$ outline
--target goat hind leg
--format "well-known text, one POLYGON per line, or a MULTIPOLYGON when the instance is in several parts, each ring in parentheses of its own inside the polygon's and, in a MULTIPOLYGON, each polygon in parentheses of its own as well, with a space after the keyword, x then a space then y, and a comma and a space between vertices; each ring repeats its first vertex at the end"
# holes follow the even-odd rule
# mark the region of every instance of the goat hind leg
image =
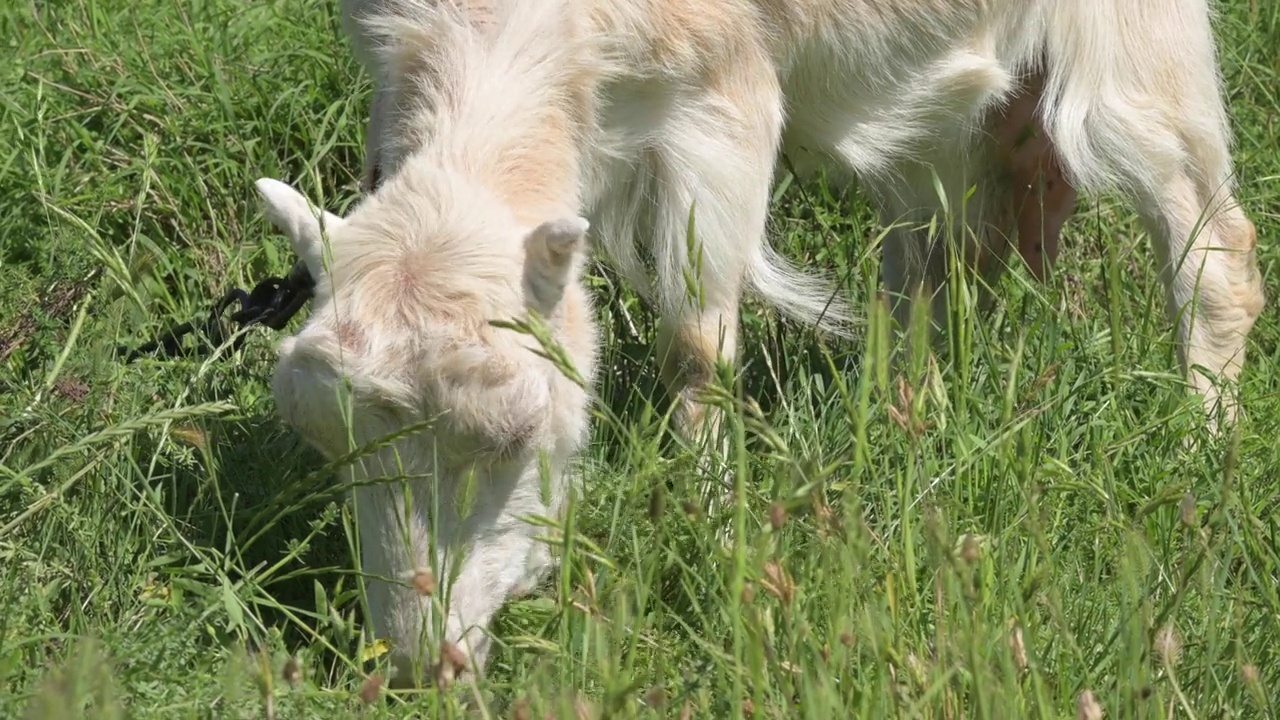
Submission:
POLYGON ((1233 422, 1237 408, 1233 392, 1224 398, 1221 391, 1235 382, 1243 366, 1246 339, 1266 302, 1255 251, 1256 230, 1234 197, 1228 121, 1220 91, 1213 43, 1207 16, 1201 9, 1179 14, 1170 11, 1157 18, 1164 25, 1127 38, 1129 62, 1112 64, 1113 83, 1100 87, 1088 80, 1091 74, 1071 75, 1076 64, 1064 63, 1057 69, 1059 91, 1049 104, 1046 123, 1058 154, 1069 172, 1089 190, 1098 190, 1109 181, 1117 181, 1139 210, 1152 236, 1166 293, 1168 314, 1177 327, 1180 359, 1191 387, 1202 396, 1212 428, 1216 430, 1219 409, 1226 424, 1233 422), (1090 107, 1088 114, 1076 112, 1078 107, 1090 107))
POLYGON ((737 68, 737 76, 723 79, 729 88, 714 86, 693 91, 677 100, 663 126, 659 148, 652 157, 652 172, 658 201, 655 216, 654 256, 658 258, 656 300, 661 317, 658 348, 665 384, 681 403, 679 419, 681 432, 689 437, 716 432, 720 413, 698 401, 701 393, 715 381, 717 360, 736 363, 740 299, 750 264, 759 258, 765 235, 771 185, 782 121, 780 91, 769 69, 745 63, 737 68), (725 108, 739 107, 736 117, 726 118, 725 108), (718 108, 719 113, 707 113, 706 107, 718 108))

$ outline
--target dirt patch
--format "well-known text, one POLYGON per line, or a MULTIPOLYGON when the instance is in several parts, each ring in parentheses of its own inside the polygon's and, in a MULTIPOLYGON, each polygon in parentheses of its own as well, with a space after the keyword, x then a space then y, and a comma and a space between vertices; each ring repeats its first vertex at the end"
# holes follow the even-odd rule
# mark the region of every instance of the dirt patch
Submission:
POLYGON ((82 402, 90 393, 90 388, 85 382, 78 378, 65 376, 59 378, 55 383, 52 390, 59 395, 74 403, 82 402))
POLYGON ((38 318, 42 315, 58 322, 68 321, 76 305, 84 296, 91 285, 93 275, 80 281, 58 283, 33 307, 28 307, 10 326, 0 331, 0 362, 6 360, 10 355, 34 336, 39 328, 38 318))

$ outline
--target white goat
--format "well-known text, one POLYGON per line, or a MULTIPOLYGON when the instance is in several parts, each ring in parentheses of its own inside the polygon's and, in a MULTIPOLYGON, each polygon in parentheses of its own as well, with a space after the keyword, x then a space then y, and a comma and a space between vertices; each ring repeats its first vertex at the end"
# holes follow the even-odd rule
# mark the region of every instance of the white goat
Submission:
POLYGON ((740 295, 747 286, 792 316, 843 333, 851 316, 824 281, 787 267, 766 244, 766 220, 776 157, 784 148, 802 169, 823 162, 860 179, 893 229, 884 245, 884 281, 903 322, 918 291, 933 291, 932 315, 942 310, 947 263, 928 221, 944 207, 937 185, 967 228, 962 257, 991 283, 1005 267, 1013 238, 1039 277, 1056 255, 1058 230, 1074 208, 1076 193, 1118 189, 1131 199, 1152 233, 1191 382, 1212 409, 1220 399, 1214 380, 1233 380, 1241 368, 1246 337, 1264 304, 1252 225, 1234 201, 1228 130, 1206 0, 342 0, 345 25, 376 84, 363 182, 372 191, 345 220, 321 213, 288 186, 260 180, 270 217, 290 238, 320 287, 307 327, 283 343, 274 389, 282 417, 330 456, 426 417, 435 425, 396 442, 353 470, 356 479, 381 477, 398 459, 411 477, 412 508, 397 486, 362 485, 355 491, 365 571, 384 577, 369 589, 373 628, 394 642, 399 662, 422 650, 429 603, 399 580, 432 557, 459 563, 443 639, 466 644, 478 668, 486 658, 485 625, 507 597, 530 587, 551 560, 519 514, 557 514, 564 495, 564 475, 588 428, 587 394, 535 353, 525 337, 485 323, 539 311, 583 377, 590 382, 597 335, 578 275, 587 216, 602 250, 659 312, 664 379, 682 397, 686 430, 707 424, 693 397, 710 381, 716 356, 735 359, 740 295), (476 509, 464 520, 453 497, 469 472, 478 475, 476 509), (539 496, 538 457, 547 455, 554 484, 548 503, 539 496), (330 240, 332 263, 321 263, 321 216, 330 240), (686 278, 699 276, 702 297, 691 302, 686 278), (688 243, 691 212, 698 246, 688 243))

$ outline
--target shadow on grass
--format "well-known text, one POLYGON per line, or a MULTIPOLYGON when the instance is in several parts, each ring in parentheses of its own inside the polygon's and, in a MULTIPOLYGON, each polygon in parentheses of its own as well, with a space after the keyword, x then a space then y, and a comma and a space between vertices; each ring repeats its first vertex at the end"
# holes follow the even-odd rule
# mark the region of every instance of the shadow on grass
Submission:
MULTIPOLYGON (((223 577, 245 603, 252 618, 241 621, 250 645, 267 642, 259 628, 279 630, 281 643, 292 653, 305 646, 326 668, 342 661, 326 645, 337 640, 335 648, 349 657, 356 652, 356 638, 348 631, 362 622, 360 605, 351 591, 356 585, 341 509, 346 498, 333 473, 323 473, 323 459, 291 435, 271 413, 256 413, 234 418, 208 418, 196 425, 175 428, 170 434, 179 445, 165 450, 158 438, 139 439, 135 457, 142 461, 157 459, 150 480, 165 485, 166 512, 192 552, 157 570, 175 583, 185 576, 203 582, 209 603, 231 604, 229 597, 216 597, 223 577)), ((235 626, 221 640, 232 644, 235 626)), ((226 607, 234 626, 238 612, 226 607)))

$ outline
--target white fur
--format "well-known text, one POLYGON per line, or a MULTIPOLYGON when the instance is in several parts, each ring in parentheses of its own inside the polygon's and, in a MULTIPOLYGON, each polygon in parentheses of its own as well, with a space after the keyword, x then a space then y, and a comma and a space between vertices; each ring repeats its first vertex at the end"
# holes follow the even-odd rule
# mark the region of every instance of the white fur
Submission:
MULTIPOLYGON (((884 279, 900 320, 909 317, 911 295, 947 283, 943 241, 924 230, 945 206, 971 231, 950 236, 989 281, 998 278, 1015 237, 1024 256, 1056 254, 1058 230, 1080 192, 1115 188, 1127 194, 1152 229, 1188 365, 1206 368, 1192 380, 1211 406, 1218 398, 1209 378, 1234 379, 1242 364, 1244 339, 1265 302, 1255 260, 1253 226, 1233 200, 1228 130, 1206 3, 1195 0, 342 0, 343 21, 375 83, 365 167, 365 186, 381 185, 343 221, 326 220, 333 249, 332 273, 313 266, 318 225, 309 204, 269 183, 260 186, 271 215, 322 281, 313 319, 284 349, 275 388, 282 414, 330 454, 347 448, 335 393, 340 372, 353 380, 357 440, 430 413, 443 413, 434 431, 396 444, 406 467, 450 488, 470 469, 483 475, 474 520, 462 521, 444 494, 436 511, 416 498, 408 519, 409 551, 393 542, 403 499, 397 490, 358 489, 366 569, 397 577, 429 557, 425 534, 472 544, 454 592, 445 637, 459 639, 467 622, 483 627, 506 597, 528 585, 546 561, 516 514, 557 510, 560 489, 547 508, 537 498, 535 450, 549 451, 557 484, 587 432, 587 397, 516 337, 482 322, 534 310, 546 316, 588 382, 597 342, 578 276, 587 217, 601 251, 660 312, 664 376, 688 401, 709 382, 716 355, 735 358, 740 295, 750 289, 793 317, 842 334, 852 333, 852 315, 827 280, 785 264, 766 243, 767 210, 780 149, 805 169, 822 163, 862 180, 893 229, 885 245, 884 279), (1027 146, 1015 139, 1030 123, 1042 133, 1027 146), (691 300, 688 279, 696 274, 700 289, 691 300)), ((385 583, 372 586, 373 626, 405 652, 415 651, 420 605, 408 592, 385 583)), ((697 403, 685 402, 687 429, 702 422, 697 403)), ((375 476, 385 469, 364 467, 356 475, 375 476)))
MULTIPOLYGON (((430 427, 358 460, 346 474, 352 481, 391 478, 353 491, 373 629, 394 643, 397 666, 405 674, 416 657, 429 665, 438 646, 420 641, 433 635, 431 599, 417 596, 408 579, 416 568, 432 568, 450 595, 443 633, 482 665, 488 651, 487 622, 508 596, 530 591, 550 562, 549 551, 534 538, 544 532, 520 520, 527 516, 557 517, 565 496, 566 474, 587 433, 587 393, 536 353, 533 339, 487 325, 488 320, 519 319, 528 308, 542 313, 583 378, 593 377, 595 337, 586 296, 578 285, 585 221, 571 216, 525 229, 478 188, 468 188, 449 173, 434 173, 420 185, 389 187, 400 192, 431 191, 438 202, 431 207, 369 198, 345 220, 327 222, 333 260, 330 272, 308 260, 308 269, 318 281, 315 309, 303 330, 282 343, 273 388, 280 414, 315 447, 334 459, 415 423, 435 420, 430 427), (467 516, 457 508, 460 487, 474 482, 475 502, 467 516), (550 474, 550 502, 541 498, 540 458, 545 457, 550 474)), ((301 258, 319 258, 319 223, 292 189, 277 183, 258 183, 269 218, 290 235, 301 258)))

